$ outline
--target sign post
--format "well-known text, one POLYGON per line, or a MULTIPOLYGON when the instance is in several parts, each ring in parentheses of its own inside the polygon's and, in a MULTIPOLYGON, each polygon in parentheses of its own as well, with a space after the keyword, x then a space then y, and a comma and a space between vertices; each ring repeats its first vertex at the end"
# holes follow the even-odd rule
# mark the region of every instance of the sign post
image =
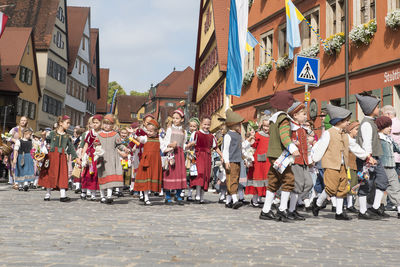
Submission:
POLYGON ((294 79, 295 83, 305 85, 305 104, 307 108, 307 103, 311 100, 311 96, 309 91, 309 86, 313 86, 318 87, 320 83, 320 62, 318 58, 304 57, 305 56, 296 55, 295 60, 295 64, 294 79))

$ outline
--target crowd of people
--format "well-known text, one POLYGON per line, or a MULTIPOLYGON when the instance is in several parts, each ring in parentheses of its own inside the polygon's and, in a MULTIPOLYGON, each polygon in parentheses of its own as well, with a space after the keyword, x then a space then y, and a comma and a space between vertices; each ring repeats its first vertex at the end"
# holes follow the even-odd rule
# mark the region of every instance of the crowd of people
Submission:
POLYGON ((152 206, 151 195, 161 196, 165 205, 192 203, 206 204, 205 195, 211 185, 219 194, 219 202, 227 208, 238 209, 246 203, 244 195, 251 195, 250 206, 261 209, 259 219, 284 221, 305 220, 305 215, 298 211, 311 212, 315 217, 330 202, 336 220, 351 220, 347 213, 355 213, 359 219, 376 220, 390 216, 385 211, 396 211, 400 219, 400 186, 399 182, 400 162, 400 123, 392 106, 385 106, 380 111, 380 100, 370 95, 355 95, 365 116, 361 122, 350 120, 352 114, 349 110, 328 104, 319 138, 312 121, 308 119, 305 105, 295 100, 292 94, 286 91, 275 92, 268 103, 276 112, 266 111, 257 122, 249 121, 243 133, 244 118, 228 108, 222 127, 214 134, 210 132, 211 118, 206 116, 190 118, 185 130, 185 113, 179 108, 175 110, 164 128, 160 128, 159 124, 151 114, 144 116, 143 121, 134 122, 128 127, 119 127, 113 115, 96 115, 90 118, 86 128, 76 127, 72 136, 66 133, 71 124, 68 116, 60 116, 53 129, 34 132, 29 128, 27 118, 22 117, 18 126, 2 136, 3 142, 0 147, 1 164, 8 169, 9 182, 16 190, 25 191, 39 187, 45 190, 44 201, 50 201, 54 190, 60 191, 60 202, 70 202, 66 192, 70 188, 83 200, 98 201, 111 205, 116 197, 122 197, 124 189, 141 200, 144 206, 152 206), (357 198, 359 210, 354 206, 357 198))

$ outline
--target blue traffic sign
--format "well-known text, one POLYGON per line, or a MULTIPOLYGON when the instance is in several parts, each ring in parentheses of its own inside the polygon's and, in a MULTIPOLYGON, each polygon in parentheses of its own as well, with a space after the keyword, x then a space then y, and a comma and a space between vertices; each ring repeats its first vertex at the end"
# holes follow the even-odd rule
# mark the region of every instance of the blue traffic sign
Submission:
POLYGON ((308 85, 315 86, 319 86, 320 80, 320 66, 319 59, 317 58, 313 58, 296 55, 295 64, 295 83, 308 85))

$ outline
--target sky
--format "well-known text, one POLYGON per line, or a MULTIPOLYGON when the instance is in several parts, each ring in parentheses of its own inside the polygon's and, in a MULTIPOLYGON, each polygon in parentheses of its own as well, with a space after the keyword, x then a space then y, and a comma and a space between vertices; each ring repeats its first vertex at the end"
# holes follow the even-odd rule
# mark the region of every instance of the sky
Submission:
POLYGON ((142 92, 147 91, 153 82, 154 85, 162 81, 167 75, 173 71, 174 67, 178 70, 184 70, 188 65, 194 69, 197 37, 198 18, 200 5, 198 0, 75 0, 67 0, 67 6, 91 6, 91 28, 99 28, 100 34, 100 68, 110 68, 110 81, 117 81, 125 90, 129 94, 130 89, 142 92))

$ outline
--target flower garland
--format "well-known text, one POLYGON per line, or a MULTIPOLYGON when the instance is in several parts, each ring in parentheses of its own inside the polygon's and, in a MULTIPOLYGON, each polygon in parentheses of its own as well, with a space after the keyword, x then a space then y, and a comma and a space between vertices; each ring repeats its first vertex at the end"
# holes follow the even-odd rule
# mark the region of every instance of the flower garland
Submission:
POLYGON ((400 9, 398 9, 391 12, 389 12, 385 18, 385 22, 387 27, 392 28, 390 29, 397 31, 400 25, 400 9))
POLYGON ((340 53, 342 45, 345 43, 345 36, 343 32, 339 32, 331 36, 325 40, 325 44, 324 49, 325 53, 329 55, 338 54, 340 53))
POLYGON ((356 26, 350 31, 349 36, 350 40, 358 47, 364 44, 364 45, 368 45, 371 41, 377 30, 377 24, 375 19, 372 19, 367 23, 356 26))
POLYGON ((256 73, 259 80, 266 79, 268 78, 269 74, 271 71, 273 67, 271 62, 267 63, 265 63, 257 67, 257 69, 256 73))
POLYGON ((250 84, 254 76, 254 71, 252 70, 250 70, 246 72, 244 77, 243 80, 243 86, 246 86, 250 84))
POLYGON ((313 45, 308 48, 301 51, 300 51, 298 55, 308 57, 315 57, 319 54, 320 50, 319 48, 319 44, 318 43, 314 45, 313 45))
POLYGON ((285 55, 285 56, 278 58, 276 62, 276 69, 279 71, 283 71, 287 70, 290 66, 292 64, 293 60, 288 58, 288 55, 285 55))

